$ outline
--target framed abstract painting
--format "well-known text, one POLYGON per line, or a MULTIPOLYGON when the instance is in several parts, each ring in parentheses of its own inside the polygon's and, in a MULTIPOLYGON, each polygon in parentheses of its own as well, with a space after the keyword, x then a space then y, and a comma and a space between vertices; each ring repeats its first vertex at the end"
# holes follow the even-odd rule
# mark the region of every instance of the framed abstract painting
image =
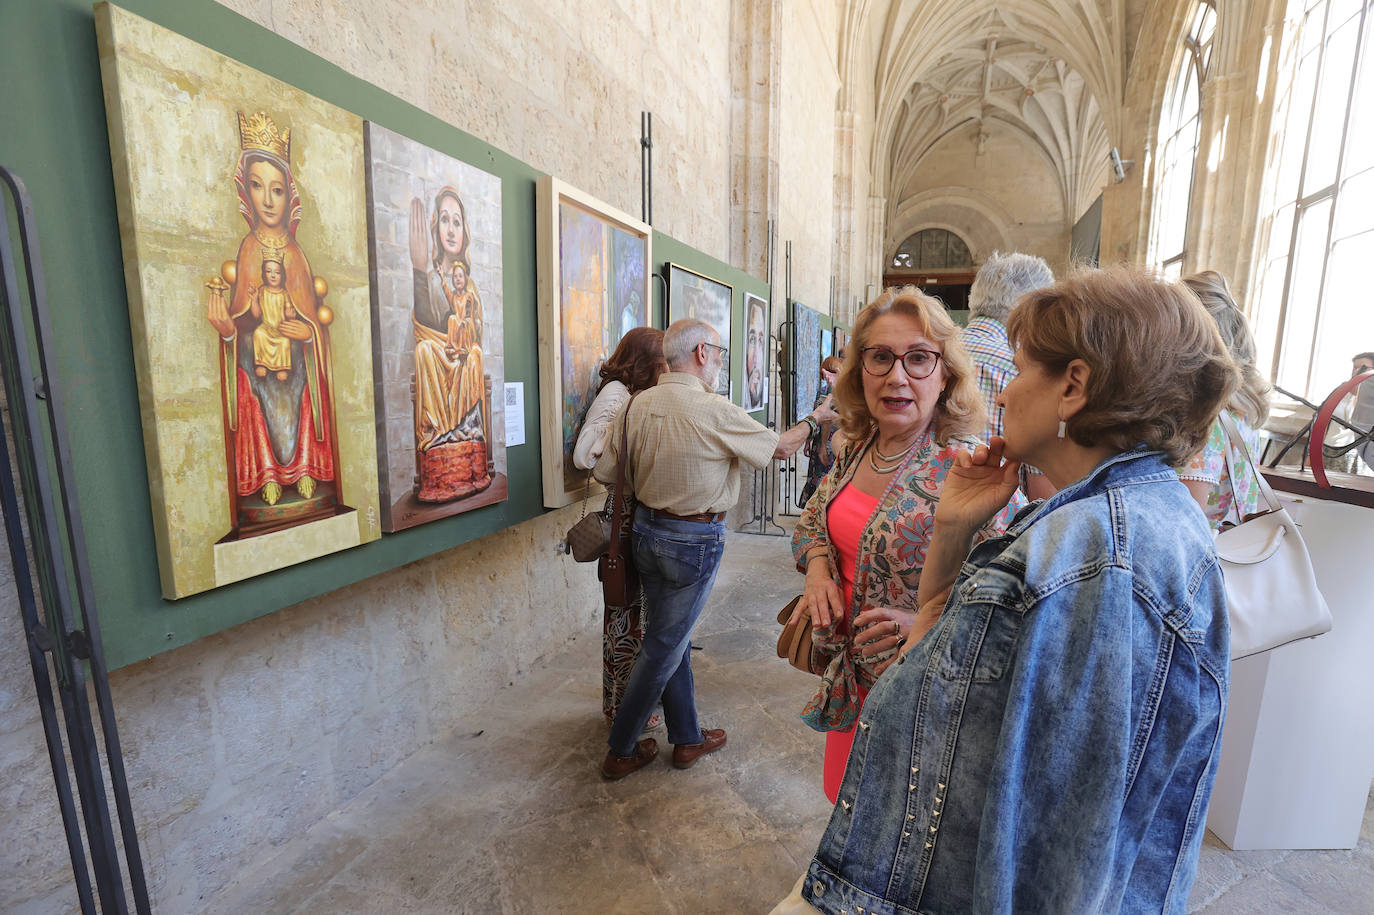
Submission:
POLYGON ((357 545, 380 536, 374 415, 362 123, 358 117, 106 2, 95 12, 160 574, 164 597, 180 598, 357 545))
POLYGON ((729 399, 731 391, 731 355, 728 350, 731 341, 733 288, 729 285, 674 263, 667 263, 668 300, 668 324, 686 318, 696 318, 705 321, 717 331, 722 345, 727 348, 715 390, 729 399))
POLYGON ((574 467, 572 453, 584 415, 600 387, 599 368, 629 328, 649 325, 651 233, 650 226, 547 175, 536 183, 536 241, 537 245, 540 401, 543 497, 546 508, 571 504, 589 490, 590 473, 574 467))
POLYGON ((383 531, 391 532, 505 500, 508 496, 505 437, 501 180, 496 176, 368 121, 365 126, 368 169, 368 214, 379 481, 383 531))

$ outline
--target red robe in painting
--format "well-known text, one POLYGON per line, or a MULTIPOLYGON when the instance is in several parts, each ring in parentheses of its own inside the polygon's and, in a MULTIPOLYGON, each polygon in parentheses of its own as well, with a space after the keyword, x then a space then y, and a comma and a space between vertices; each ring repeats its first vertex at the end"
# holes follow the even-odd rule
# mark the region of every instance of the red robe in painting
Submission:
POLYGON ((251 496, 273 481, 286 488, 306 474, 318 481, 335 480, 332 427, 331 379, 327 328, 318 317, 319 300, 307 258, 292 236, 282 246, 285 287, 302 320, 312 328, 311 341, 292 341, 292 363, 287 382, 278 381, 273 372, 263 379, 253 375, 252 332, 258 321, 250 311, 251 298, 261 283, 263 245, 252 232, 243 239, 236 260, 236 274, 230 312, 238 331, 236 339, 222 347, 222 364, 235 378, 232 390, 226 390, 226 411, 230 418, 234 444, 233 473, 238 496, 251 496))

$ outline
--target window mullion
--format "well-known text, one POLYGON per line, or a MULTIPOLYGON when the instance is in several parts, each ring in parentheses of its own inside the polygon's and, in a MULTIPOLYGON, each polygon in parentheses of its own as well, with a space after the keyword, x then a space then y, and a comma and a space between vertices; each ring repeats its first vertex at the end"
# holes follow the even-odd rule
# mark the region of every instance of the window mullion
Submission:
MULTIPOLYGON (((1288 250, 1283 291, 1277 321, 1275 342, 1270 377, 1277 380, 1279 373, 1279 366, 1284 354, 1293 289, 1294 257, 1303 208, 1299 203, 1294 216, 1288 250)), ((1307 101, 1308 105, 1315 106, 1326 60, 1328 18, 1330 13, 1330 0, 1323 7, 1320 28, 1321 39, 1315 52, 1318 56, 1317 69, 1313 76, 1312 95, 1307 101)), ((1305 179, 1313 138, 1314 119, 1309 115, 1306 131, 1302 160, 1297 173, 1298 187, 1293 191, 1295 202, 1302 189, 1302 183, 1305 179)), ((1302 28, 1310 27, 1312 18, 1309 13, 1302 28)), ((1294 101, 1290 101, 1290 118, 1294 101)))
MULTIPOLYGON (((1360 4, 1360 21, 1356 28, 1356 44, 1341 129, 1335 174, 1332 185, 1316 194, 1328 192, 1333 201, 1328 214, 1328 225, 1314 320, 1314 330, 1309 351, 1305 386, 1310 390, 1321 337, 1323 307, 1326 300, 1326 286, 1334 240, 1334 224, 1340 205, 1339 188, 1344 175, 1344 165, 1355 91, 1364 61, 1368 4, 1360 4)), ((1321 60, 1325 63, 1326 42, 1330 37, 1325 34, 1321 60)), ((1329 19, 1330 5, 1328 1, 1327 14, 1329 19)))

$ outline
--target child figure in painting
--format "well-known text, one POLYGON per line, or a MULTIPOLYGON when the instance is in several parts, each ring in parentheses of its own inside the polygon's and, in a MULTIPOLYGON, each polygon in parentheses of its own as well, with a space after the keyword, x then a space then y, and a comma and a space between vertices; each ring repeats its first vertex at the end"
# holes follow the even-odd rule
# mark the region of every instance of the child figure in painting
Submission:
POLYGON ((265 251, 262 260, 262 284, 251 301, 251 312, 260 322, 253 332, 255 374, 262 379, 270 372, 275 372, 278 381, 288 380, 291 365, 291 340, 281 333, 280 326, 283 321, 296 320, 297 313, 284 286, 285 274, 282 252, 277 251, 265 251))
POLYGON ((461 356, 466 357, 468 348, 480 344, 482 321, 481 305, 476 290, 469 285, 466 267, 462 262, 454 260, 449 278, 448 287, 445 291, 449 296, 453 313, 448 316, 447 333, 451 348, 461 352, 461 356))

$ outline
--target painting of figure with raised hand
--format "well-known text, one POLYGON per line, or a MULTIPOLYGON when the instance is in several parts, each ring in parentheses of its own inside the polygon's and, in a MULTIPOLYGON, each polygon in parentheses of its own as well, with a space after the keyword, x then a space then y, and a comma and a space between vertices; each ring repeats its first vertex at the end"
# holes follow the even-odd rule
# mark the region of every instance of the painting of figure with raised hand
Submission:
POLYGON ((500 181, 497 177, 369 122, 367 128, 377 380, 379 469, 385 507, 384 530, 398 530, 506 499, 504 438, 500 181))

